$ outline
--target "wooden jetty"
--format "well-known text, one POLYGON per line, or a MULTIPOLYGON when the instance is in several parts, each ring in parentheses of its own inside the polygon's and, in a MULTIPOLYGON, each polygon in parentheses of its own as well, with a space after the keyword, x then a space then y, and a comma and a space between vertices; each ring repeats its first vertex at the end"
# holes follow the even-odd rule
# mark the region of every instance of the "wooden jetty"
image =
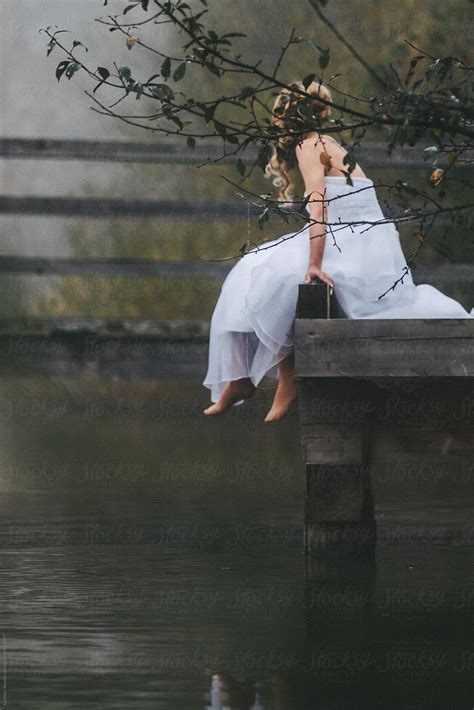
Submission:
POLYGON ((300 285, 295 327, 295 367, 299 385, 299 401, 302 443, 306 468, 305 513, 305 550, 307 554, 351 554, 373 547, 376 540, 376 526, 370 473, 377 464, 425 464, 429 461, 468 459, 474 467, 474 319, 345 319, 334 297, 328 295, 326 284, 319 280, 309 285, 300 285))

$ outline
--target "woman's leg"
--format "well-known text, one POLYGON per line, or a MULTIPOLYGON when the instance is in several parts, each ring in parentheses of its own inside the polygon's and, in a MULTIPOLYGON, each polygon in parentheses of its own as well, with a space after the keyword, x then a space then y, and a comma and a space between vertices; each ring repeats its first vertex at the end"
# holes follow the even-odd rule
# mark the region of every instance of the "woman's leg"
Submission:
POLYGON ((270 410, 265 418, 265 422, 275 421, 283 417, 287 412, 290 406, 297 396, 297 386, 294 374, 294 353, 290 353, 278 364, 279 372, 279 383, 275 393, 274 399, 270 410))
POLYGON ((205 415, 223 414, 236 402, 243 399, 248 399, 254 394, 256 389, 250 378, 242 378, 240 379, 229 382, 224 389, 218 401, 203 411, 205 415))
POLYGON ((229 360, 227 371, 235 373, 236 379, 229 379, 217 402, 213 404, 202 412, 207 415, 224 414, 236 401, 248 399, 255 394, 256 388, 249 376, 251 372, 251 364, 253 360, 258 342, 256 336, 249 332, 229 331, 227 334, 229 339, 224 342, 225 347, 223 351, 229 360), (237 376, 242 373, 242 377, 237 376))

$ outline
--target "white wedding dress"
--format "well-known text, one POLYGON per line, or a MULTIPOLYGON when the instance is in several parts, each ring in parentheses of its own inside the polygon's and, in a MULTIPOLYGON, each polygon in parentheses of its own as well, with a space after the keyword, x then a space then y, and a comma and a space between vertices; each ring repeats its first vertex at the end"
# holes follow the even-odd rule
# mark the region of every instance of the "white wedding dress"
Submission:
MULTIPOLYGON (((415 285, 403 253, 396 225, 392 221, 369 226, 367 222, 385 221, 372 179, 352 176, 353 186, 348 185, 344 176, 326 176, 327 221, 331 226, 327 231, 321 269, 334 281, 334 292, 347 318, 374 318, 383 319, 406 318, 474 318, 474 308, 469 312, 457 301, 428 284, 415 285), (344 226, 337 223, 357 222, 361 225, 344 226)), ((293 350, 294 323, 298 293, 298 284, 303 283, 308 268, 310 252, 309 225, 301 231, 288 233, 245 254, 233 267, 224 281, 211 321, 208 370, 203 384, 211 390, 211 401, 216 402, 228 381, 247 377, 256 385, 265 376, 278 378, 277 363, 293 350)))

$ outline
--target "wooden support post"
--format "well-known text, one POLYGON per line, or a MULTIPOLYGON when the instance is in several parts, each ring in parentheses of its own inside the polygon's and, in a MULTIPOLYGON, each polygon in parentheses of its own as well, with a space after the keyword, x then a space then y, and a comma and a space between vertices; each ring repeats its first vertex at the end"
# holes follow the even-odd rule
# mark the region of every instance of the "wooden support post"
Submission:
MULTIPOLYGON (((367 400, 367 391, 360 387, 348 392, 343 383, 336 392, 319 381, 318 386, 306 383, 304 388, 300 387, 300 413, 306 465, 305 518, 304 547, 306 552, 320 551, 342 552, 344 556, 348 553, 359 553, 363 546, 373 546, 375 539, 375 526, 369 468, 372 424, 371 415, 373 407, 367 400), (352 406, 347 408, 349 394, 352 406)), ((316 279, 309 285, 300 285, 297 312, 297 319, 328 319, 343 318, 344 314, 335 296, 323 281, 316 279)))
POLYGON ((427 456, 436 460, 450 453, 459 458, 473 453, 472 429, 474 425, 474 319, 329 319, 321 316, 332 307, 326 300, 326 289, 324 285, 300 285, 300 300, 295 327, 295 368, 299 386, 299 400, 302 442, 306 467, 305 514, 305 553, 354 554, 375 543, 376 531, 370 475, 375 464, 425 460, 427 456))
POLYGON ((373 392, 370 387, 364 387, 361 383, 340 381, 328 383, 321 379, 300 385, 300 413, 302 440, 306 465, 305 514, 305 549, 307 553, 329 551, 331 555, 341 552, 343 556, 362 553, 362 546, 373 546, 376 534, 370 476, 370 471, 374 410, 373 392))

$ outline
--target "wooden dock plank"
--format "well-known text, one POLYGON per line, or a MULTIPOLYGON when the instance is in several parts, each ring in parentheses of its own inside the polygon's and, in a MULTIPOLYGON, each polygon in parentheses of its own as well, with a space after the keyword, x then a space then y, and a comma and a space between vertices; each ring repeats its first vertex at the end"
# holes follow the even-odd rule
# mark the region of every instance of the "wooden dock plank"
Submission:
POLYGON ((472 346, 474 335, 474 319, 407 319, 375 320, 353 319, 330 320, 296 319, 295 324, 295 336, 297 345, 295 355, 298 378, 312 377, 354 377, 363 378, 386 377, 431 377, 474 376, 474 350, 472 346))

